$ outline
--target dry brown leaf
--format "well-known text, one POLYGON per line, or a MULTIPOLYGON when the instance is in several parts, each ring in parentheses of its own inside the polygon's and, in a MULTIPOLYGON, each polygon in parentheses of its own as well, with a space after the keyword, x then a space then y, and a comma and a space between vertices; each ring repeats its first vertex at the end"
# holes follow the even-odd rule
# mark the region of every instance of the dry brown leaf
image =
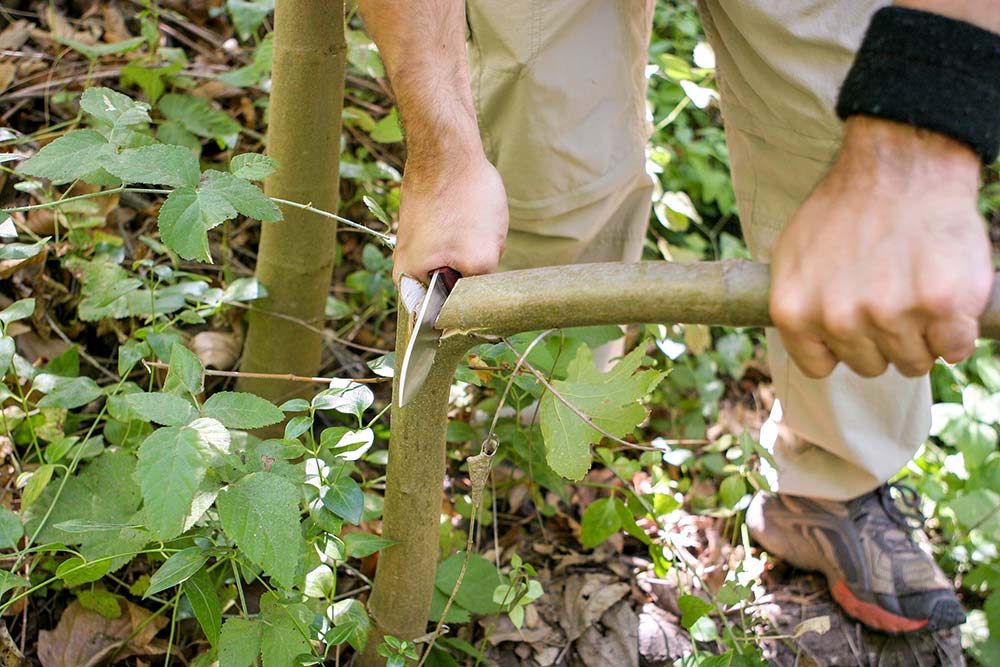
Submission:
POLYGON ((197 334, 189 341, 188 346, 195 354, 206 368, 214 368, 220 370, 230 370, 235 366, 240 354, 240 343, 232 332, 210 331, 205 331, 197 334))
POLYGON ((168 622, 161 616, 150 619, 153 613, 128 601, 122 601, 128 610, 119 619, 108 619, 93 611, 84 608, 78 601, 74 601, 63 613, 56 628, 51 631, 39 631, 38 658, 44 667, 96 667, 109 657, 136 629, 141 628, 118 655, 116 661, 138 655, 159 655, 165 652, 166 642, 154 641, 155 636, 168 622))
POLYGON ((565 631, 569 642, 579 638, 588 627, 592 625, 613 605, 626 595, 630 589, 628 584, 620 581, 615 577, 605 574, 589 574, 585 575, 573 575, 567 579, 563 594, 563 616, 558 620, 565 631))
POLYGON ((673 661, 690 653, 692 647, 689 639, 675 617, 662 610, 650 602, 645 605, 638 619, 638 650, 645 664, 660 665, 671 665, 673 661))
POLYGON ((4 621, 0 620, 0 667, 29 667, 29 663, 24 657, 16 645, 11 637, 4 621))
POLYGON ((13 259, 0 261, 0 279, 4 279, 8 278, 18 271, 31 266, 44 264, 49 250, 46 246, 40 253, 29 258, 25 259, 13 259))
POLYGON ((604 613, 601 618, 601 624, 604 628, 603 632, 596 626, 589 626, 576 644, 577 651, 583 663, 588 667, 604 667, 610 665, 625 667, 638 667, 639 662, 638 643, 638 619, 634 610, 628 602, 620 602, 604 613))
POLYGON ((70 344, 57 337, 44 338, 31 330, 15 337, 16 346, 19 353, 33 363, 38 360, 50 360, 57 357, 69 349, 70 344))
POLYGON ((17 20, 6 27, 0 34, 0 49, 14 51, 20 49, 26 42, 30 36, 33 27, 33 24, 26 20, 17 20))
POLYGON ((0 94, 10 85, 14 78, 16 71, 16 65, 12 62, 0 62, 0 94))
POLYGON ((110 43, 125 41, 133 36, 127 28, 125 18, 117 4, 113 3, 103 5, 104 28, 103 41, 110 43))

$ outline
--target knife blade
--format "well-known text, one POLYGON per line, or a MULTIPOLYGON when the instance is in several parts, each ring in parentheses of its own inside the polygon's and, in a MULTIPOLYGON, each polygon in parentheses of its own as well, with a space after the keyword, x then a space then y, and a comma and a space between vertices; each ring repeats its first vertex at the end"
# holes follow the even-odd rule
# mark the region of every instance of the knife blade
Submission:
POLYGON ((452 269, 443 268, 434 271, 427 289, 418 309, 417 315, 405 350, 399 377, 399 406, 403 407, 418 393, 429 373, 434 361, 442 332, 434 328, 434 324, 458 276, 452 269))

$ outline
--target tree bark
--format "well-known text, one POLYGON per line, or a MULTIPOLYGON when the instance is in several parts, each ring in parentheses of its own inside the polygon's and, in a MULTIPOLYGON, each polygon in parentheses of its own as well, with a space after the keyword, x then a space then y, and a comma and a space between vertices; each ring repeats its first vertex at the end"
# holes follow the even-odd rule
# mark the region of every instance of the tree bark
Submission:
MULTIPOLYGON (((272 80, 267 138, 269 155, 279 162, 279 169, 265 181, 265 194, 335 212, 338 207, 340 135, 346 56, 343 0, 276 0, 272 80)), ((262 225, 256 273, 269 296, 254 303, 241 369, 248 372, 313 375, 319 371, 323 341, 322 330, 325 305, 330 286, 336 249, 336 223, 316 214, 285 206, 283 222, 262 225)), ((238 387, 276 401, 302 391, 302 384, 244 377, 238 387)))
MULTIPOLYGON (((693 323, 734 326, 768 326, 769 273, 768 266, 737 260, 720 262, 688 263, 648 262, 632 264, 614 263, 551 267, 460 279, 435 323, 444 333, 434 365, 420 392, 401 410, 394 394, 382 534, 400 543, 381 552, 369 606, 373 623, 366 650, 359 662, 360 667, 379 667, 386 662, 375 650, 386 634, 409 640, 425 635, 439 551, 438 541, 446 451, 446 432, 449 389, 458 364, 466 351, 485 337, 494 337, 547 328, 626 323, 693 323)), ((1000 279, 996 281, 989 306, 981 319, 982 336, 1000 339, 1000 279)), ((409 333, 411 314, 400 303, 396 348, 397 371, 409 333)))

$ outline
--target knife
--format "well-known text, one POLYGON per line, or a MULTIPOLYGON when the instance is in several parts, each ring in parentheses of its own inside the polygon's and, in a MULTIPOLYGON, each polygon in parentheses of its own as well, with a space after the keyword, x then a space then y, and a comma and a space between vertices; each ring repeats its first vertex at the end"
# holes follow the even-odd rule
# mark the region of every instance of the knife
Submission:
POLYGON ((432 272, 430 281, 417 310, 417 315, 406 346, 399 376, 399 406, 403 407, 416 395, 426 379, 433 364, 442 332, 433 326, 451 290, 461 275, 449 268, 441 268, 432 272))

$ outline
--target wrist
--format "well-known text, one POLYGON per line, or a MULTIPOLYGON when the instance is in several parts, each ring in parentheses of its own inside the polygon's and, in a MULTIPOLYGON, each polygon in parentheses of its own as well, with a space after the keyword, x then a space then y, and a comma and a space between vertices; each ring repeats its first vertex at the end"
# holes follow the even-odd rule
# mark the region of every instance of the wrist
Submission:
POLYGON ((977 189, 981 163, 976 153, 966 145, 943 134, 899 122, 857 114, 847 119, 844 125, 843 145, 839 161, 845 161, 877 177, 904 179, 911 186, 930 180, 936 185, 954 184, 970 189, 974 196, 977 189))

